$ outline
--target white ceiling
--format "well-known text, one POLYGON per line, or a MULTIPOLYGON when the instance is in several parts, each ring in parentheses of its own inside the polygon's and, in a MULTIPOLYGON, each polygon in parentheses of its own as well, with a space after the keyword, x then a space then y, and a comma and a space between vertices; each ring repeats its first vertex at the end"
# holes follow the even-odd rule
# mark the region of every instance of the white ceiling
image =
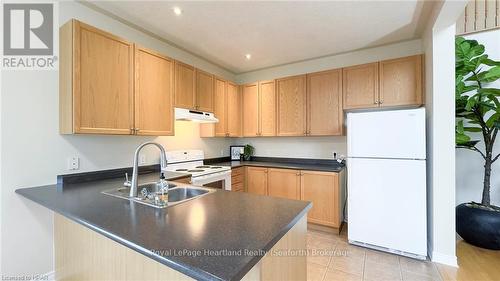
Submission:
POLYGON ((167 2, 162 1, 91 1, 94 5, 150 32, 168 41, 231 71, 236 74, 283 64, 411 39, 418 38, 433 5, 431 1, 403 1, 333 1, 327 2, 305 1, 301 2, 289 1, 271 2, 249 1, 242 2, 230 1, 167 2), (177 17, 172 10, 175 6, 180 7, 184 13, 177 17), (249 61, 244 58, 247 52, 253 56, 249 61))

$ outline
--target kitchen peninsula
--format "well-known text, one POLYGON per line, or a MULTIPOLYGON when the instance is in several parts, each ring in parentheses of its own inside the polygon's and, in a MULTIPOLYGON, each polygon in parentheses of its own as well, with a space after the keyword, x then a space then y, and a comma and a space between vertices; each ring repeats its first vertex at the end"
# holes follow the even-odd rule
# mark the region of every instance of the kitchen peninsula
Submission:
MULTIPOLYGON (((74 179, 60 188, 55 185, 18 189, 17 193, 54 211, 55 266, 57 279, 81 280, 112 279, 119 280, 152 279, 199 280, 306 280, 306 216, 312 203, 236 192, 219 191, 173 206, 161 209, 105 195, 100 192, 121 186, 123 182, 122 178, 109 179, 78 182, 74 179)), ((157 172, 138 176, 141 183, 157 180, 157 172)), ((166 179, 179 179, 179 174, 169 172, 166 179)))

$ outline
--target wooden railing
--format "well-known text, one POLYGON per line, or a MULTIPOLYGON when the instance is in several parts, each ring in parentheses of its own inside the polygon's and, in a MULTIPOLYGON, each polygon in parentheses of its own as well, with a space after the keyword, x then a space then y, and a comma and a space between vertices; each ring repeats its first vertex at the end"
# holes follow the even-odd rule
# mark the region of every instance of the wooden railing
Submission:
POLYGON ((457 34, 460 35, 476 32, 498 28, 500 28, 500 0, 472 0, 466 7, 465 11, 460 17, 457 22, 457 34))

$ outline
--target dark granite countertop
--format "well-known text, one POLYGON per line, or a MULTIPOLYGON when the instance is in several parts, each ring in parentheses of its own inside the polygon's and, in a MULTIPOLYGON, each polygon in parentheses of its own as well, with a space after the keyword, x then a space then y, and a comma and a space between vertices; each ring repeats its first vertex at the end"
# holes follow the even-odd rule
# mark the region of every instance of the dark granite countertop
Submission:
POLYGON ((261 161, 256 161, 252 160, 253 161, 230 161, 210 163, 213 165, 230 166, 233 168, 244 166, 266 167, 275 168, 294 169, 301 170, 321 171, 330 172, 339 172, 343 170, 345 166, 338 164, 327 165, 323 164, 314 164, 286 162, 261 161))
MULTIPOLYGON (((118 187, 124 183, 122 178, 73 184, 66 184, 64 190, 58 191, 55 185, 17 189, 17 193, 144 255, 198 280, 239 280, 263 257, 250 255, 222 256, 205 255, 203 250, 254 251, 267 251, 273 247, 299 219, 305 215, 312 205, 308 202, 283 199, 237 192, 219 191, 164 209, 158 209, 130 201, 101 194, 101 191, 118 187), (173 255, 184 250, 201 250, 201 256, 173 255)), ((139 176, 139 182, 157 180, 158 175, 153 173, 139 176)))

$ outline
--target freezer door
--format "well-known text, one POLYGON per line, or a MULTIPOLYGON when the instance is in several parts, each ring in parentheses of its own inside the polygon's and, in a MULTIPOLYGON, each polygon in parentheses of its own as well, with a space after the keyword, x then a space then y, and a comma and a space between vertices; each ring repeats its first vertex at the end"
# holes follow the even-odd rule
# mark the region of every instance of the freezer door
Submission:
POLYGON ((356 241, 390 249, 423 256, 427 256, 426 203, 426 160, 394 160, 372 159, 348 159, 348 240, 356 241))
POLYGON ((371 112, 347 113, 347 122, 348 157, 398 158, 401 159, 426 159, 425 108, 419 108, 417 109, 371 112))

